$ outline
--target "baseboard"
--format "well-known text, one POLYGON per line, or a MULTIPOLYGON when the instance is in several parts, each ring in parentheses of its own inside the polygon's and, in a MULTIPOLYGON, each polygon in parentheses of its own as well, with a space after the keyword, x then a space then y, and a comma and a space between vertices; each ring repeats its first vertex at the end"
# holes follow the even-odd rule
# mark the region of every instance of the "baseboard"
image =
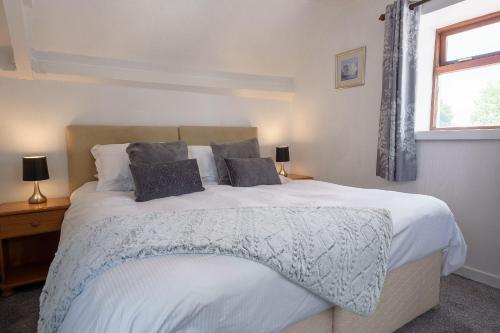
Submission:
POLYGON ((469 267, 465 266, 456 271, 455 273, 469 279, 488 285, 492 287, 500 289, 500 276, 469 267))

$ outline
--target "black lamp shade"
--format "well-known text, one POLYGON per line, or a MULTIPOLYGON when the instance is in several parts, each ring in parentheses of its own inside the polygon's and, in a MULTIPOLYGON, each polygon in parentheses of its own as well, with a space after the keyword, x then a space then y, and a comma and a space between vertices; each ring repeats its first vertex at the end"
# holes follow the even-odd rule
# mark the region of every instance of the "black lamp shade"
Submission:
POLYGON ((284 146, 280 147, 276 147, 276 162, 289 162, 290 160, 289 151, 289 147, 287 146, 284 146))
POLYGON ((49 176, 47 164, 47 160, 45 156, 36 156, 32 157, 23 157, 23 181, 37 181, 49 179, 49 176))

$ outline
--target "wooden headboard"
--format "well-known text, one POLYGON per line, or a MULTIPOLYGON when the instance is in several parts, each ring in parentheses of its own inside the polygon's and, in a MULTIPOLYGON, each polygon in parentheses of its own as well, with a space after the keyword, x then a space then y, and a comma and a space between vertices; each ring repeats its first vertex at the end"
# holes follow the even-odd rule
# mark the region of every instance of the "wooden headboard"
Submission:
POLYGON ((99 144, 113 144, 143 141, 174 141, 178 140, 179 136, 177 127, 159 127, 137 126, 98 126, 72 125, 67 127, 67 146, 68 164, 69 186, 71 192, 86 182, 95 180, 94 176, 96 173, 94 159, 90 151, 93 146, 99 144))
POLYGON ((221 143, 239 141, 253 138, 257 138, 257 127, 223 127, 201 126, 181 126, 179 129, 179 136, 180 140, 184 141, 189 145, 210 145, 210 143, 221 143))
POLYGON ((201 126, 169 127, 141 126, 105 126, 83 125, 72 125, 67 127, 67 144, 69 187, 70 193, 86 182, 95 180, 96 169, 93 156, 91 154, 90 150, 94 145, 101 144, 113 144, 144 141, 173 141, 182 140, 191 145, 207 145, 213 142, 219 143, 243 140, 253 138, 257 138, 257 128, 253 127, 223 127, 201 126))

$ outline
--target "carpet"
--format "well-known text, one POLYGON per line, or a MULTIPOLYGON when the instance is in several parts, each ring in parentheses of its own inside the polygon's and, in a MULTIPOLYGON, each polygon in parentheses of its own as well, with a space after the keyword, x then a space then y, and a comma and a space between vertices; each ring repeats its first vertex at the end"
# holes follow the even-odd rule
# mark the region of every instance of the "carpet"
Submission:
MULTIPOLYGON (((418 332, 433 333, 449 332, 464 333, 474 332, 481 333, 500 333, 500 289, 496 289, 468 279, 453 274, 447 277, 442 278, 441 291, 441 305, 420 316, 395 332, 398 333, 414 333, 418 332)), ((0 298, 0 331, 4 333, 25 333, 36 332, 36 324, 38 317, 38 299, 41 289, 41 285, 36 285, 19 289, 15 295, 7 298, 0 298)))

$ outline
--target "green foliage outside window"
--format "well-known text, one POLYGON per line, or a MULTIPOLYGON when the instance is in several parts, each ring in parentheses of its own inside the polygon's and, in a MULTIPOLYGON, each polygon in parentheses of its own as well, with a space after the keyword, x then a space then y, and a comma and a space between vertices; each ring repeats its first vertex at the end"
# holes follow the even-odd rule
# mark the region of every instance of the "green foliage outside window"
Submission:
POLYGON ((439 127, 452 127, 453 125, 453 120, 454 116, 449 105, 445 104, 441 99, 439 102, 439 116, 438 121, 439 127))
POLYGON ((500 125, 500 80, 495 82, 490 82, 487 87, 480 92, 480 96, 475 102, 475 110, 471 117, 472 122, 475 126, 496 125, 500 125))

